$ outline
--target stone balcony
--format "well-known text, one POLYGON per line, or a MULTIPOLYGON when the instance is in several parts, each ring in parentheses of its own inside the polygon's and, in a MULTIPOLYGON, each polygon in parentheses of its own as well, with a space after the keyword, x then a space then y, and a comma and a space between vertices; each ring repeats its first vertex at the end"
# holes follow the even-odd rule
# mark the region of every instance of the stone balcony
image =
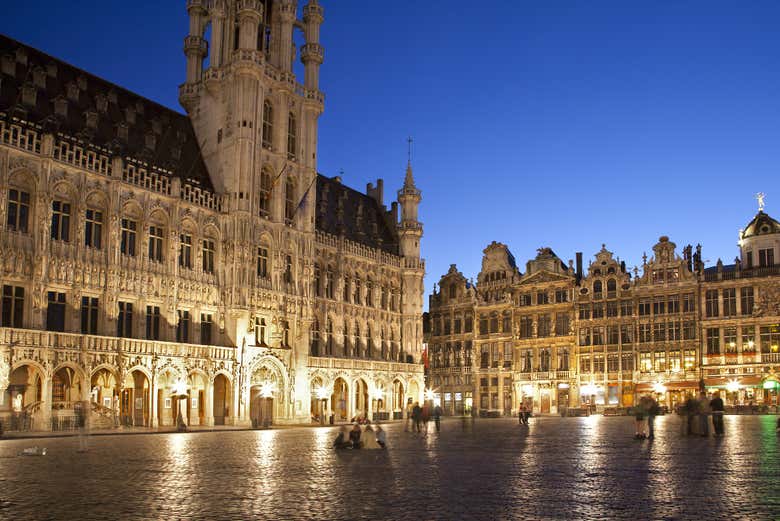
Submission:
POLYGON ((144 355, 174 357, 183 357, 227 361, 236 359, 236 348, 227 346, 202 345, 129 338, 110 337, 29 329, 5 328, 0 328, 0 346, 10 346, 16 349, 27 348, 42 348, 60 351, 75 351, 98 354, 102 353, 121 354, 129 356, 144 355))
POLYGON ((414 364, 384 361, 341 358, 319 357, 308 357, 308 367, 322 369, 355 370, 365 370, 375 372, 414 373, 422 374, 424 371, 422 364, 414 364))

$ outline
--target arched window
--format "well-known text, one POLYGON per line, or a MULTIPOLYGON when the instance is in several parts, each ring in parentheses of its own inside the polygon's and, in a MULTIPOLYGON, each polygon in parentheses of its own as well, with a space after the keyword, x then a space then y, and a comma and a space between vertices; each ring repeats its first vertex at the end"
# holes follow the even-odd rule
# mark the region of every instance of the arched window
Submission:
POLYGON ((594 299, 598 299, 602 298, 603 286, 601 280, 596 280, 593 285, 594 299))
POLYGON ((616 280, 614 279, 609 279, 607 282, 607 286, 608 298, 612 298, 616 296, 616 280))
POLYGON ((272 147, 273 119, 273 107, 269 100, 265 100, 263 107, 262 137, 262 145, 264 148, 271 149, 272 147))
POLYGON ((267 170, 263 170, 260 178, 259 201, 259 212, 262 217, 268 217, 270 213, 270 205, 272 186, 271 174, 267 170))
POLYGON ((288 116, 288 130, 287 149, 287 153, 288 159, 293 160, 296 158, 297 142, 297 122, 295 116, 291 111, 288 116))
POLYGON ((295 180, 289 176, 286 181, 285 190, 285 219, 287 224, 291 224, 293 220, 295 212, 295 180))
POLYGON ((373 284, 371 279, 370 276, 367 280, 366 285, 366 305, 371 306, 373 307, 374 303, 373 294, 373 284))

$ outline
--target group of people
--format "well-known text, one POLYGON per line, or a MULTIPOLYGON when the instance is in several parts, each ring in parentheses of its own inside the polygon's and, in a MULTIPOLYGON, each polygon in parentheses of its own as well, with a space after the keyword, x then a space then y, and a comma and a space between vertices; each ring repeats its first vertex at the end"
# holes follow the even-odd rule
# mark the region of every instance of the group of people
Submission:
POLYGON ((531 410, 524 403, 519 406, 518 412, 518 420, 520 425, 529 425, 529 418, 531 415, 531 410))
MULTIPOLYGON (((680 412, 683 417, 682 430, 682 435, 692 435, 709 436, 709 424, 711 416, 714 435, 718 437, 724 434, 723 416, 725 411, 724 403, 719 392, 715 392, 711 400, 706 393, 702 391, 697 400, 692 394, 688 394, 680 412)), ((635 427, 635 439, 654 439, 654 418, 661 413, 660 406, 653 396, 647 395, 640 398, 638 405, 634 407, 635 427)))
POLYGON ((683 425, 683 435, 692 435, 709 436, 709 417, 712 417, 713 430, 716 437, 723 436, 724 432, 723 416, 725 411, 724 403, 719 392, 715 392, 713 398, 709 399, 703 390, 698 399, 694 398, 692 394, 688 394, 682 407, 681 412, 685 418, 683 425))
POLYGON ((431 409, 427 403, 420 407, 419 402, 414 402, 408 401, 406 411, 406 421, 404 431, 407 432, 412 431, 426 436, 428 429, 428 423, 432 418, 435 424, 436 432, 440 432, 440 425, 442 410, 440 406, 436 405, 431 409))
POLYGON ((384 449, 387 445, 385 432, 378 423, 375 430, 368 422, 363 430, 358 423, 354 423, 352 429, 348 431, 345 425, 341 425, 336 439, 333 443, 334 449, 384 449))

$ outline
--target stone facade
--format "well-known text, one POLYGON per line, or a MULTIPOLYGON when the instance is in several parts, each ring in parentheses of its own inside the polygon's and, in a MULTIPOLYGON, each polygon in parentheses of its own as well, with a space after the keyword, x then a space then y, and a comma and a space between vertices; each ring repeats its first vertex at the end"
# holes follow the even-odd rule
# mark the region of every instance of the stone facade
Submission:
POLYGON ((542 248, 521 274, 508 247, 495 241, 485 249, 477 284, 472 284, 452 265, 430 297, 428 337, 430 383, 448 414, 481 411, 485 414, 514 414, 522 402, 538 413, 563 413, 563 409, 629 407, 643 394, 654 393, 669 408, 679 405, 687 393, 721 390, 729 405, 778 405, 780 361, 780 267, 774 260, 780 252, 780 225, 761 210, 740 234, 740 255, 733 264, 704 268, 700 246, 683 248, 681 257, 668 237, 661 237, 650 258, 644 255, 642 267, 631 271, 604 246, 584 270, 580 254, 566 266, 549 248, 542 248), (463 327, 466 316, 473 317, 474 327, 463 327))
POLYGON ((174 112, 8 38, 0 37, 0 279, 3 291, 0 336, 0 416, 35 429, 61 428, 71 423, 77 403, 90 402, 97 421, 147 426, 172 425, 179 410, 190 424, 304 423, 331 410, 336 419, 397 416, 407 398, 422 399, 422 227, 416 216, 421 197, 408 166, 402 190, 389 211, 384 205, 382 180, 362 194, 316 172, 317 121, 325 101, 318 84, 318 69, 325 55, 318 41, 323 8, 312 0, 299 12, 294 1, 229 0, 213 2, 189 0, 190 32, 185 41, 187 76, 178 93, 188 116, 174 112), (299 54, 306 70, 303 85, 293 75, 293 30, 302 29, 306 42, 299 54))

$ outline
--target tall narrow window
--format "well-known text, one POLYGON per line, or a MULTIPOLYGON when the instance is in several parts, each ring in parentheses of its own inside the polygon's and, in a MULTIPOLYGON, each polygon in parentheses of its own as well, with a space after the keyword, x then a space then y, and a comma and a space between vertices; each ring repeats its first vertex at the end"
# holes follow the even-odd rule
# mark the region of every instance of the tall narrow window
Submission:
POLYGON ((192 236, 188 234, 180 234, 179 264, 179 266, 184 268, 191 269, 192 265, 192 236))
POLYGON ((310 355, 316 357, 320 356, 320 339, 319 322, 315 319, 311 327, 310 336, 311 334, 310 343, 310 355))
POLYGON ((2 320, 1 325, 4 327, 10 327, 23 328, 24 295, 24 288, 7 285, 4 285, 2 295, 2 320))
POLYGON ((705 295, 706 313, 706 317, 718 317, 718 290, 707 290, 705 295))
POLYGON ((314 271, 314 278, 313 282, 314 288, 314 293, 316 297, 321 297, 321 269, 319 264, 315 264, 314 271))
POLYGON ((259 247, 257 255, 257 277, 264 279, 268 277, 268 249, 264 247, 259 247))
POLYGON ((333 324, 331 319, 327 319, 326 333, 325 346, 326 352, 326 356, 333 356, 334 340, 333 324))
POLYGON ((159 226, 150 226, 149 231, 149 245, 148 249, 149 255, 149 259, 156 262, 163 262, 163 245, 164 229, 159 226))
POLYGON ((10 230, 24 233, 28 233, 28 226, 30 207, 30 193, 14 189, 10 189, 7 210, 7 225, 10 230))
POLYGON ((212 333, 213 327, 213 315, 209 313, 201 313, 200 336, 200 343, 204 345, 212 345, 213 341, 212 333))
POLYGON ((286 259, 285 266, 284 279, 286 283, 293 283, 292 260, 292 256, 287 254, 286 259))
POLYGON ((265 318, 255 318, 255 345, 266 347, 266 323, 265 318))
POLYGON ((270 213, 270 205, 272 186, 271 174, 266 171, 261 172, 259 196, 259 212, 262 217, 268 217, 270 213))
POLYGON ((56 240, 65 242, 69 242, 70 212, 72 206, 68 203, 56 200, 52 202, 52 213, 51 236, 52 240, 56 240))
POLYGON ((204 239, 203 242, 203 249, 202 264, 203 272, 209 274, 214 274, 215 243, 215 241, 210 239, 204 239))
POLYGON ((759 249, 759 267, 769 267, 774 266, 774 251, 772 247, 767 249, 759 249))
POLYGON ((130 256, 135 256, 136 252, 136 244, 137 222, 130 219, 123 218, 121 221, 121 239, 120 250, 122 254, 130 256))
POLYGON ((63 332, 65 329, 65 320, 66 298, 64 293, 52 292, 51 290, 48 294, 47 321, 46 328, 49 331, 56 331, 63 332))
POLYGON ((101 211, 92 209, 87 209, 85 219, 85 246, 97 249, 102 248, 102 234, 103 214, 101 211))
POLYGON ((752 315, 754 306, 754 294, 753 287, 744 287, 740 289, 741 297, 741 313, 744 315, 752 315))
POLYGON ((82 297, 81 308, 81 332, 84 334, 89 334, 96 335, 98 326, 98 318, 99 302, 97 297, 84 297, 82 297))
POLYGON ((160 340, 160 329, 161 315, 159 306, 147 306, 146 311, 146 339, 153 340, 160 340))
POLYGON ((297 122, 295 116, 291 111, 288 116, 288 130, 287 149, 287 153, 288 159, 293 160, 296 158, 297 142, 297 122))
POLYGON ((177 317, 178 317, 176 333, 176 338, 177 342, 185 343, 189 343, 190 335, 190 327, 191 323, 190 312, 187 310, 177 310, 177 317))
POLYGON ((295 212, 295 182, 293 178, 288 177, 286 181, 285 190, 285 219, 288 224, 291 224, 293 220, 295 212))
POLYGON ((289 322, 285 320, 286 321, 282 321, 282 346, 285 347, 290 347, 289 339, 290 337, 289 322))
POLYGON ((133 328, 132 330, 133 320, 133 305, 129 302, 120 302, 118 304, 119 311, 117 325, 117 336, 119 337, 132 338, 133 328))
POLYGON ((723 304, 723 316, 726 317, 735 316, 737 313, 736 288, 727 288, 722 290, 723 304))
POLYGON ((272 149, 273 129, 273 106, 267 99, 263 106, 262 140, 262 146, 268 149, 272 149))
POLYGON ((325 283, 325 297, 331 299, 335 298, 334 297, 335 283, 334 274, 329 265, 326 272, 325 283))

